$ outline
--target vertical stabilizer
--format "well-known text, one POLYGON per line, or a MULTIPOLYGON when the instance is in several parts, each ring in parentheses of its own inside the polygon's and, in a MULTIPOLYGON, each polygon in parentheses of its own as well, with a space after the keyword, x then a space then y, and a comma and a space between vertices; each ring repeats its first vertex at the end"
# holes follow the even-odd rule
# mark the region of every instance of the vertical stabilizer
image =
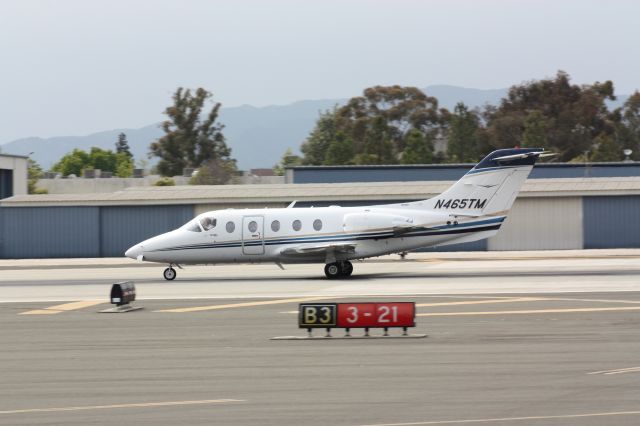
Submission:
POLYGON ((430 199, 419 203, 422 208, 452 214, 478 216, 506 213, 511 207, 517 195, 539 156, 543 153, 543 149, 531 148, 520 148, 518 149, 503 149, 492 152, 446 191, 439 195, 430 199))

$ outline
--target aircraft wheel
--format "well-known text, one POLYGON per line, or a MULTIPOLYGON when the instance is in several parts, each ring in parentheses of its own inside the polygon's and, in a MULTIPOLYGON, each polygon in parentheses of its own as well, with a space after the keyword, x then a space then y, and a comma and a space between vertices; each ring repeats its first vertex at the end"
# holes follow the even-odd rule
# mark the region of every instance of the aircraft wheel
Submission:
POLYGON ((175 279, 177 274, 176 273, 175 269, 174 269, 170 267, 165 269, 163 275, 165 279, 170 281, 175 279))
POLYGON ((345 261, 341 263, 340 267, 341 271, 341 275, 347 277, 351 275, 353 271, 353 267, 352 263, 348 261, 345 261))
POLYGON ((325 274, 329 279, 333 279, 337 278, 341 276, 341 269, 338 264, 339 263, 328 263, 330 264, 326 264, 324 269, 325 273, 325 274))

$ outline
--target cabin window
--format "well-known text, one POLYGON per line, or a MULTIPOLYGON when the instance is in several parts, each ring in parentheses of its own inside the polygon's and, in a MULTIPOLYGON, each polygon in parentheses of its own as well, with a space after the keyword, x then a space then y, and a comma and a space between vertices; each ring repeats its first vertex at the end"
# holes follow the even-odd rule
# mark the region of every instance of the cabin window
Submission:
POLYGON ((280 222, 278 220, 274 220, 271 224, 271 228, 273 232, 278 232, 280 229, 280 222))
POLYGON ((200 232, 202 231, 199 225, 197 220, 192 220, 183 226, 182 229, 192 232, 200 232))
POLYGON ((256 221, 250 221, 248 225, 248 230, 253 233, 254 233, 257 231, 258 227, 258 225, 256 221))
POLYGON ((216 226, 217 222, 218 221, 214 218, 210 217, 205 217, 200 220, 200 223, 205 232, 212 229, 216 226))
POLYGON ((298 231, 302 230, 301 229, 301 221, 299 220, 294 220, 292 224, 293 230, 298 231))
POLYGON ((233 233, 235 230, 235 223, 232 221, 230 221, 226 223, 226 231, 229 233, 233 233))
POLYGON ((321 230, 323 225, 321 220, 320 219, 316 219, 315 221, 314 219, 313 226, 314 230, 319 231, 321 230))

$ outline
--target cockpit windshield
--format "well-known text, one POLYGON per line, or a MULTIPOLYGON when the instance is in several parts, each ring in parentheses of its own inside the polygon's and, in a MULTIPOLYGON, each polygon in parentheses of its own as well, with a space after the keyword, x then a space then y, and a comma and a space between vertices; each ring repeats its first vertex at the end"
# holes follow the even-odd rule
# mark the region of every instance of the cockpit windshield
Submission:
POLYGON ((202 230, 200 227, 198 219, 193 219, 181 227, 181 229, 188 231, 195 232, 202 232, 202 230))
POLYGON ((216 218, 210 217, 204 217, 200 219, 200 223, 205 232, 212 229, 216 226, 217 222, 216 218))

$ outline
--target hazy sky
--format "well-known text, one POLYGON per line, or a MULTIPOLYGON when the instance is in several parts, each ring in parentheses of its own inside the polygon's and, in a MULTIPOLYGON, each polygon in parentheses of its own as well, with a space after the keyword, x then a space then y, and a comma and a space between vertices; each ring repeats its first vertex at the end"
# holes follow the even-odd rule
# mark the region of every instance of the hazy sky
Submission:
POLYGON ((629 93, 640 87, 640 1, 544 0, 525 1, 470 0, 466 1, 388 0, 207 1, 109 0, 0 0, 0 143, 27 136, 79 135, 116 128, 145 126, 163 118, 161 114, 177 86, 208 88, 224 106, 284 104, 303 99, 343 98, 359 94, 363 88, 377 84, 427 85, 447 84, 478 88, 502 88, 529 79, 553 76, 558 69, 567 70, 578 84, 613 79, 617 93, 629 93))

